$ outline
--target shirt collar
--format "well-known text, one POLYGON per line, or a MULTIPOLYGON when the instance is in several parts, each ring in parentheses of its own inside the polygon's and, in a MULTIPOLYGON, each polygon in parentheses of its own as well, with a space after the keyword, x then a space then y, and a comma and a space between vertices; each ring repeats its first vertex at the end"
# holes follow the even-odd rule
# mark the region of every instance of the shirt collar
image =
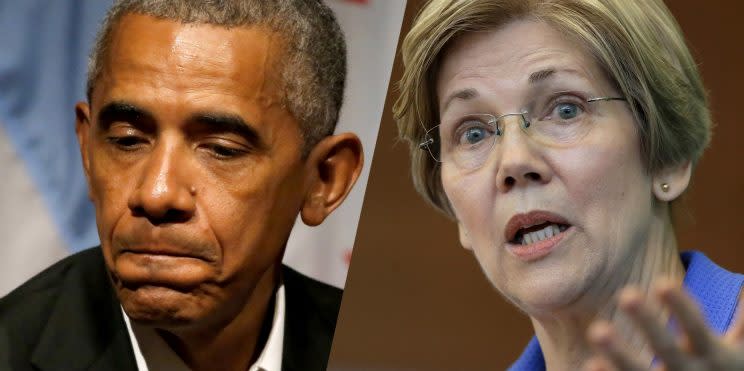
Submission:
MULTIPOLYGON (((122 307, 122 312, 129 336, 138 370, 143 371, 157 370, 190 371, 188 367, 157 333, 154 329, 131 322, 122 307)), ((284 287, 282 283, 277 290, 272 325, 267 341, 255 363, 249 367, 248 371, 281 371, 283 351, 285 314, 285 296, 284 287)))
POLYGON ((285 301, 284 284, 279 286, 276 295, 276 301, 273 321, 270 333, 265 346, 255 364, 250 367, 248 371, 281 371, 282 363, 284 335, 285 313, 285 301))

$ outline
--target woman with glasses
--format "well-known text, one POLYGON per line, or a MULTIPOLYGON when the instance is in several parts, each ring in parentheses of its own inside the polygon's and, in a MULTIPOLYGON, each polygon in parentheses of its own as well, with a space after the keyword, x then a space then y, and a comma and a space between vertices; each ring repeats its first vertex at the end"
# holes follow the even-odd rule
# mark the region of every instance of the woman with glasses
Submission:
POLYGON ((472 250, 488 279, 508 300, 530 317, 536 335, 511 368, 515 370, 572 370, 577 368, 635 370, 663 367, 669 370, 708 370, 744 369, 744 315, 735 316, 744 277, 719 267, 700 252, 679 252, 670 211, 671 204, 687 189, 692 172, 710 138, 710 117, 704 86, 678 26, 662 0, 433 0, 421 11, 403 44, 404 74, 395 111, 402 137, 410 142, 414 184, 424 198, 456 220, 463 247, 472 250))

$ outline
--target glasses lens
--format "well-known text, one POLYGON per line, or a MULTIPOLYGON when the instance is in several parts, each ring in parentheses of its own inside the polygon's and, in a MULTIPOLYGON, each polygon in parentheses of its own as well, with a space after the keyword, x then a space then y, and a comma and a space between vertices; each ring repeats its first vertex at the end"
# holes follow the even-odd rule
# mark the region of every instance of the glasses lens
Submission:
POLYGON ((454 162, 457 167, 468 170, 476 168, 482 165, 488 157, 496 137, 497 137, 497 130, 496 121, 494 116, 489 114, 473 114, 465 116, 454 122, 443 124, 440 128, 440 133, 442 137, 441 145, 442 162, 454 162))
POLYGON ((563 147, 574 145, 580 141, 589 131, 592 126, 592 106, 587 100, 574 95, 559 93, 538 100, 526 131, 531 137, 544 145, 550 146, 563 147))
POLYGON ((543 145, 561 147, 572 146, 581 141, 596 124, 596 114, 594 109, 598 102, 625 99, 612 97, 588 98, 568 92, 559 92, 538 97, 526 107, 525 111, 518 113, 507 113, 497 117, 491 114, 470 114, 448 121, 427 131, 421 147, 426 148, 436 161, 453 164, 463 170, 473 170, 482 166, 488 159, 499 136, 508 135, 507 126, 517 124, 527 136, 543 145))

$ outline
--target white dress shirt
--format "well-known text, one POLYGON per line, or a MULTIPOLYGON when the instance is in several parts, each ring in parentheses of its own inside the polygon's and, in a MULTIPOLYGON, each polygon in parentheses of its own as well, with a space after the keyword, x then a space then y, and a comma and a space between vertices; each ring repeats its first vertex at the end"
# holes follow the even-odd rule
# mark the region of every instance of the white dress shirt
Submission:
MULTIPOLYGON (((189 371, 188 367, 157 333, 154 329, 131 322, 122 307, 122 312, 134 353, 137 366, 139 371, 189 371)), ((250 366, 249 371, 281 371, 285 313, 285 297, 283 283, 277 290, 272 326, 267 341, 256 362, 250 366)))

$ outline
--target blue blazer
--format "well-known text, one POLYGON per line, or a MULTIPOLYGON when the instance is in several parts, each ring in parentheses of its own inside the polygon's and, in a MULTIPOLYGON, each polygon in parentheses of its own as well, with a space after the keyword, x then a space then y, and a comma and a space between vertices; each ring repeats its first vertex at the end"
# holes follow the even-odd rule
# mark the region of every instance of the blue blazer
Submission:
MULTIPOLYGON (((744 284, 744 275, 730 272, 718 266, 714 263, 701 252, 690 251, 681 254, 681 258, 686 270, 684 285, 687 291, 699 304, 709 325, 719 334, 724 333, 733 322, 740 293, 744 284)), ((546 369, 544 358, 537 338, 533 337, 522 354, 508 370, 513 371, 537 371, 546 369)))

